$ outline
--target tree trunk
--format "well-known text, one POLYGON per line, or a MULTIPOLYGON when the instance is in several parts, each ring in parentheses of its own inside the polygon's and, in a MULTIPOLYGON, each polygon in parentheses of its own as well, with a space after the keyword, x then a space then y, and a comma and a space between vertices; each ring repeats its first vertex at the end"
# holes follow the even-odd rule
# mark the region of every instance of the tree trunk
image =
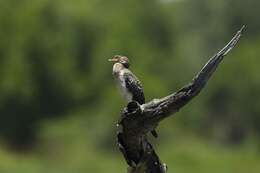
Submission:
POLYGON ((235 46, 239 40, 241 36, 244 26, 243 26, 226 46, 209 60, 201 70, 194 78, 191 83, 188 84, 178 91, 163 98, 159 99, 154 99, 151 101, 140 106, 137 102, 130 102, 127 106, 122 112, 121 116, 121 120, 119 122, 120 130, 118 130, 117 138, 118 140, 118 146, 124 157, 126 161, 129 166, 128 173, 165 173, 167 168, 165 164, 161 162, 161 161, 155 152, 152 146, 147 139, 147 133, 151 131, 157 127, 160 121, 169 116, 177 112, 193 98, 198 95, 223 59, 235 46))

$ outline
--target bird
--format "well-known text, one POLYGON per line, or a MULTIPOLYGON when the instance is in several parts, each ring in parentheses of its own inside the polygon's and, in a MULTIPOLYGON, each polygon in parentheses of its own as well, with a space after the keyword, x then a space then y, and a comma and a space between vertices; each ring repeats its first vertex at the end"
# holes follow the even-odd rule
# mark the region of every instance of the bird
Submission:
MULTIPOLYGON (((133 101, 135 101, 141 105, 145 103, 145 98, 142 84, 141 83, 135 75, 131 72, 129 68, 130 66, 129 59, 125 56, 120 55, 116 55, 111 59, 109 59, 109 61, 114 62, 112 73, 115 78, 118 85, 121 93, 122 95, 127 101, 129 103, 133 101)), ((151 132, 153 136, 157 138, 158 136, 157 132, 154 130, 151 131, 151 132)))

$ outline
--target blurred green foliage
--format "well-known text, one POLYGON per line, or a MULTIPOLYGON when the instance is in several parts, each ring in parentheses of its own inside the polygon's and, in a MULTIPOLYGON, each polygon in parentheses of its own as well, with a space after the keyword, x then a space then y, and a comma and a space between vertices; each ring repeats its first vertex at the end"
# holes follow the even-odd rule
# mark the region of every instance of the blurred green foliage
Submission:
POLYGON ((125 104, 116 89, 111 73, 112 65, 106 60, 116 54, 123 54, 130 58, 132 69, 143 83, 147 100, 162 97, 176 90, 186 84, 210 57, 219 50, 244 23, 248 27, 239 45, 224 61, 204 91, 172 119, 163 122, 159 129, 160 138, 154 142, 159 144, 158 149, 163 158, 173 172, 237 172, 259 172, 260 120, 260 68, 258 67, 260 50, 260 23, 258 15, 259 0, 196 0, 130 0, 126 1, 84 0, 1 0, 0 5, 0 130, 1 145, 24 151, 19 154, 0 149, 0 172, 10 173, 51 172, 59 173, 86 172, 123 172, 125 165, 115 146, 116 123, 120 111, 125 104))

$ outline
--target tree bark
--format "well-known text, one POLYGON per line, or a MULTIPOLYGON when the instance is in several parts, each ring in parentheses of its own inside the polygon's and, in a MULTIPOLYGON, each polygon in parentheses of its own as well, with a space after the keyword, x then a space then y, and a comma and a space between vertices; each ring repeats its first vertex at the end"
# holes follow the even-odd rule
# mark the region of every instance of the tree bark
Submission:
POLYGON ((227 45, 209 60, 197 75, 193 78, 192 82, 182 88, 176 92, 165 97, 160 99, 154 99, 151 101, 140 106, 137 102, 130 102, 127 106, 122 112, 121 117, 119 124, 120 130, 118 130, 117 138, 118 140, 118 146, 124 157, 126 161, 129 166, 128 173, 165 173, 167 168, 165 164, 161 162, 159 158, 155 152, 152 146, 147 139, 147 133, 154 129, 158 126, 159 122, 173 114, 177 112, 193 98, 198 95, 223 59, 235 46, 238 42, 241 36, 244 26, 236 33, 236 34, 227 45))

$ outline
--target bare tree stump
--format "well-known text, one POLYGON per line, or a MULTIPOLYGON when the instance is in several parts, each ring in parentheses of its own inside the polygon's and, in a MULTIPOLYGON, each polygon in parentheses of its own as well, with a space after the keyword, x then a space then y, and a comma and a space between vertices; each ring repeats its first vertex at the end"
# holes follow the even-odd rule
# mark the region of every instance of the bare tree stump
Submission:
POLYGON ((238 42, 241 36, 244 26, 243 26, 226 46, 209 60, 201 70, 194 78, 192 82, 182 88, 178 91, 163 98, 159 99, 154 99, 151 101, 140 106, 137 102, 130 102, 127 106, 122 112, 121 116, 121 120, 119 122, 120 130, 118 130, 117 138, 118 140, 118 146, 124 157, 126 161, 129 166, 128 173, 166 173, 166 165, 162 163, 158 156, 155 152, 152 146, 147 139, 147 133, 154 129, 158 126, 159 122, 173 114, 177 112, 193 98, 198 95, 223 59, 235 46, 238 42))

